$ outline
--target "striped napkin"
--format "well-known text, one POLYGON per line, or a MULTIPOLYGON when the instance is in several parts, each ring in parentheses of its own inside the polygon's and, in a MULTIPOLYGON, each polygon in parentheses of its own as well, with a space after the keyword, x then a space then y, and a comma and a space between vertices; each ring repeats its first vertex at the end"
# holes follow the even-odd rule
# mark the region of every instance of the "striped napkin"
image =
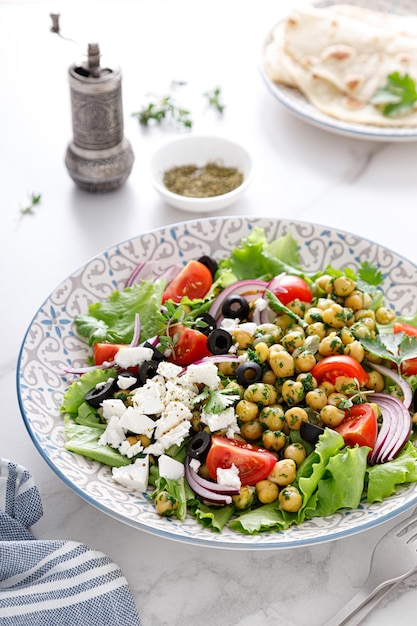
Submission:
POLYGON ((140 626, 140 620, 127 582, 118 566, 104 554, 75 541, 57 540, 36 540, 29 528, 43 515, 41 499, 32 477, 26 469, 10 461, 0 458, 0 626, 99 626, 108 625, 140 626))

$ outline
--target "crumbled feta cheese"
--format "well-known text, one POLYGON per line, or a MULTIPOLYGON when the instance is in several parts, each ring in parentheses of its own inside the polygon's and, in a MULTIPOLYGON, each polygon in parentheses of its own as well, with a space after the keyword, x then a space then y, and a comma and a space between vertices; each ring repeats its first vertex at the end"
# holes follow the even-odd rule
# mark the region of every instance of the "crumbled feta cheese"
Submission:
POLYGON ((253 322, 246 322, 239 324, 239 329, 253 336, 255 333, 257 329, 257 324, 253 322))
POLYGON ((133 407, 128 407, 125 411, 119 422, 119 427, 136 434, 143 434, 151 438, 155 427, 155 422, 149 417, 133 407))
POLYGON ((147 415, 157 415, 161 413, 164 407, 159 389, 159 385, 152 379, 149 379, 144 386, 138 388, 132 396, 132 400, 133 406, 141 412, 147 415))
POLYGON ((189 466, 196 472, 198 472, 199 468, 201 467, 201 463, 198 459, 192 458, 191 458, 189 462, 189 466))
POLYGON ((237 425, 237 418, 233 407, 230 407, 219 413, 206 413, 203 408, 201 412, 201 421, 208 426, 211 432, 215 432, 219 430, 226 429, 237 425))
POLYGON ((198 388, 184 387, 177 384, 176 382, 168 380, 166 383, 166 393, 164 397, 164 403, 169 404, 170 402, 177 401, 181 402, 187 406, 191 406, 193 398, 198 394, 198 388))
POLYGON ((160 439, 160 437, 168 432, 183 421, 187 421, 187 427, 189 428, 189 422, 192 418, 192 414, 188 407, 182 403, 177 401, 174 401, 169 403, 159 419, 155 423, 155 439, 160 439))
POLYGON ((259 311, 264 311, 268 306, 268 305, 267 301, 263 298, 257 298, 254 303, 254 307, 259 311))
POLYGON ((171 380, 175 380, 179 375, 183 369, 182 367, 172 363, 166 361, 162 361, 158 366, 157 370, 157 374, 161 375, 165 378, 171 380))
POLYGON ((224 318, 221 320, 220 327, 222 328, 230 333, 239 327, 239 320, 237 317, 236 319, 230 318, 224 318))
POLYGON ((234 464, 229 468, 217 468, 216 475, 218 484, 233 487, 240 489, 241 485, 238 468, 234 464))
POLYGON ((147 490, 149 474, 149 457, 145 456, 144 458, 139 458, 132 464, 116 468, 117 467, 112 468, 112 473, 113 479, 122 485, 128 488, 143 492, 147 490))
POLYGON ((100 437, 98 441, 98 445, 109 445, 114 448, 118 448, 125 439, 125 432, 123 428, 119 426, 120 419, 117 415, 112 415, 109 420, 106 428, 103 433, 100 437))
POLYGON ((136 377, 132 376, 121 376, 119 375, 117 379, 117 385, 119 389, 123 390, 127 390, 131 386, 136 383, 137 379, 136 377))
POLYGON ((107 421, 113 416, 122 417, 122 416, 126 410, 126 406, 121 399, 115 399, 111 398, 109 399, 103 400, 102 405, 102 410, 103 408, 102 414, 103 418, 107 421))
POLYGON ((151 360, 153 355, 153 352, 151 348, 146 348, 141 346, 133 347, 123 347, 119 349, 115 356, 115 360, 116 364, 125 369, 139 365, 141 365, 143 362, 151 360))
POLYGON ((184 476, 184 465, 178 461, 167 455, 163 454, 158 459, 159 476, 173 480, 177 480, 184 476))
POLYGON ((143 447, 142 442, 138 441, 132 445, 130 443, 127 439, 119 446, 119 452, 123 455, 129 457, 127 458, 132 458, 143 451, 143 447))
POLYGON ((216 365, 211 362, 207 362, 209 363, 193 364, 189 365, 187 369, 187 375, 189 380, 196 383, 200 383, 206 385, 212 389, 216 389, 220 382, 220 378, 218 375, 218 370, 216 365))
MULTIPOLYGON (((166 450, 173 445, 180 445, 189 434, 190 428, 191 426, 189 420, 184 420, 176 426, 158 438, 157 442, 158 446, 162 446, 162 452, 166 450)), ((145 450, 147 453, 151 446, 149 446, 145 450)))

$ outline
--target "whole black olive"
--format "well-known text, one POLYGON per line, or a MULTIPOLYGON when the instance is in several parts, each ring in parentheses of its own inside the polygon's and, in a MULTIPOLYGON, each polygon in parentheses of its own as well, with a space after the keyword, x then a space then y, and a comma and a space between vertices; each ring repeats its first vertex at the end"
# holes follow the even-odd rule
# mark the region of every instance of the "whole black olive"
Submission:
POLYGON ((196 319, 197 324, 196 327, 199 331, 208 336, 216 327, 216 321, 213 316, 208 313, 204 313, 197 316, 196 319), (201 326, 199 323, 201 320, 203 323, 201 326))
POLYGON ((223 329, 217 328, 208 335, 206 344, 209 351, 214 355, 227 354, 232 345, 232 337, 229 332, 223 329))
POLYGON ((113 387, 114 381, 113 379, 101 385, 96 386, 85 394, 85 401, 91 406, 98 409, 103 401, 112 397, 114 391, 113 387))
POLYGON ((145 361, 140 365, 138 375, 139 380, 141 384, 145 384, 147 380, 153 378, 157 374, 157 370, 160 362, 155 360, 151 360, 149 361, 145 361))
POLYGON ((113 391, 116 392, 121 389, 118 382, 120 378, 131 379, 129 386, 125 389, 131 390, 140 386, 140 382, 138 378, 134 373, 127 371, 120 371, 117 375, 113 382, 113 391))
POLYGON ((224 317, 242 320, 247 319, 249 314, 249 304, 247 300, 242 296, 234 294, 226 297, 222 305, 222 313, 224 317))
POLYGON ((317 443, 320 435, 324 433, 324 429, 316 425, 306 421, 302 421, 300 427, 300 434, 302 438, 309 443, 313 444, 317 443))
POLYGON ((167 357, 159 350, 149 342, 145 341, 143 345, 143 347, 151 349, 153 353, 153 357, 151 358, 155 361, 159 361, 158 362, 167 360, 167 357))
POLYGON ((186 450, 187 455, 192 458, 196 459, 200 461, 204 461, 210 448, 211 442, 211 437, 209 433, 205 431, 201 431, 192 438, 187 445, 186 450))
POLYGON ((250 384, 258 382, 262 380, 262 374, 263 376, 261 365, 253 361, 247 361, 249 362, 242 363, 238 366, 235 372, 238 384, 244 387, 248 387, 250 384))
POLYGON ((207 267, 214 278, 214 276, 218 268, 218 264, 217 263, 213 258, 206 255, 204 255, 198 259, 198 261, 207 267))

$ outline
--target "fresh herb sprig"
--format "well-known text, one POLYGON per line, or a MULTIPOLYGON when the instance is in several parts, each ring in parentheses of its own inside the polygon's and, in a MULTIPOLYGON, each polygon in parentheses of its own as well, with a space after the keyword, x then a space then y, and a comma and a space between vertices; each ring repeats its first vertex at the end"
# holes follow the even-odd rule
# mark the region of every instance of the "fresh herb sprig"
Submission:
POLYGON ((225 104, 221 100, 222 91, 219 85, 211 90, 203 93, 203 95, 208 99, 208 105, 216 110, 221 116, 224 112, 225 108, 225 104))
POLYGON ((407 336, 404 332, 389 334, 380 334, 374 339, 361 339, 361 343, 365 349, 373 355, 392 362, 396 365, 399 373, 401 372, 401 364, 405 361, 417 357, 417 336, 407 336))
POLYGON ((151 121, 153 121, 157 124, 160 124, 168 119, 176 125, 181 126, 188 129, 192 128, 193 122, 190 111, 182 106, 169 94, 161 96, 156 96, 154 101, 150 102, 139 111, 132 114, 133 117, 137 117, 141 125, 148 126, 151 121))
POLYGON ((41 199, 41 194, 37 194, 33 193, 29 196, 28 204, 24 207, 20 207, 20 213, 22 216, 27 215, 32 215, 35 213, 34 208, 40 203, 41 199))
POLYGON ((206 413, 210 413, 217 414, 222 412, 235 403, 239 399, 238 392, 230 389, 214 390, 206 386, 201 393, 194 398, 194 405, 207 400, 204 407, 206 413))
POLYGON ((386 84, 377 90, 371 100, 371 103, 379 108, 384 116, 389 117, 397 117, 408 113, 413 110, 414 105, 417 101, 417 92, 414 80, 407 74, 401 75, 398 71, 388 75, 386 84))

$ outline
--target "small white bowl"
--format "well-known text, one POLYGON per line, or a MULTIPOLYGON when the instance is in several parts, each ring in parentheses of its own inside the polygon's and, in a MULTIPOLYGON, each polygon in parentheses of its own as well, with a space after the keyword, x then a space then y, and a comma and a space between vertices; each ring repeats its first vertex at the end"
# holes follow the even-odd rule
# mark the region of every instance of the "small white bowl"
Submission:
POLYGON ((229 206, 238 200, 250 183, 253 175, 253 166, 251 156, 243 147, 231 140, 216 136, 186 135, 168 142, 158 149, 151 158, 150 165, 150 174, 152 184, 168 204, 184 211, 203 213, 213 212, 229 206), (163 181, 164 173, 172 168, 192 164, 201 167, 210 162, 215 162, 222 166, 237 168, 243 175, 243 182, 238 188, 221 195, 205 198, 194 198, 179 195, 168 190, 163 181))

